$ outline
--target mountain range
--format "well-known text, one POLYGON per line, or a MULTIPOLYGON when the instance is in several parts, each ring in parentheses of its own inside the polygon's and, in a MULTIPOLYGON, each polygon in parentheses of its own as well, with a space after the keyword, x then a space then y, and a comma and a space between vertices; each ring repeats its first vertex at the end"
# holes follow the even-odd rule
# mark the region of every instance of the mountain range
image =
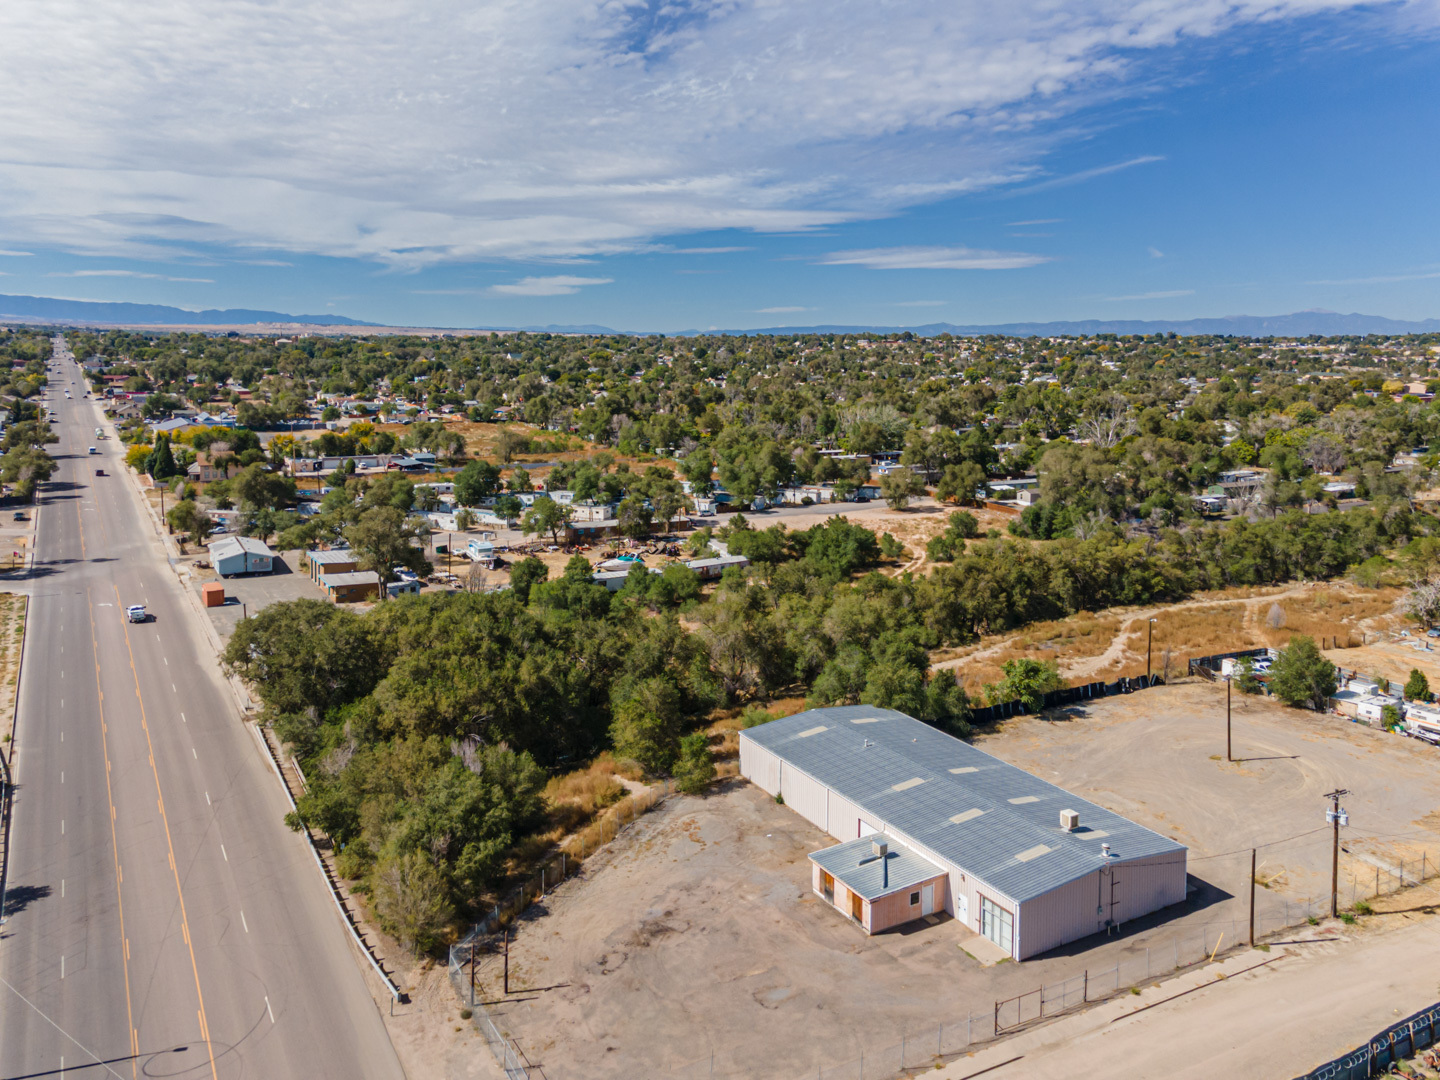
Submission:
MULTIPOLYGON (((707 333, 790 334, 882 333, 889 334, 909 332, 926 337, 941 335, 1076 336, 1109 333, 1125 335, 1167 333, 1186 335, 1231 335, 1243 337, 1279 337, 1389 335, 1440 333, 1440 319, 1410 321, 1363 314, 1313 310, 1273 316, 1242 315, 1182 320, 1097 320, 979 324, 933 323, 915 326, 826 324, 723 331, 682 331, 674 336, 694 336, 707 333)), ((195 311, 164 305, 98 302, 0 294, 0 321, 49 322, 72 324, 207 326, 242 326, 268 323, 366 327, 386 325, 337 315, 295 315, 272 311, 245 309, 214 309, 195 311)), ((516 327, 473 327, 465 329, 583 334, 648 333, 653 331, 618 331, 602 325, 551 325, 516 327)))

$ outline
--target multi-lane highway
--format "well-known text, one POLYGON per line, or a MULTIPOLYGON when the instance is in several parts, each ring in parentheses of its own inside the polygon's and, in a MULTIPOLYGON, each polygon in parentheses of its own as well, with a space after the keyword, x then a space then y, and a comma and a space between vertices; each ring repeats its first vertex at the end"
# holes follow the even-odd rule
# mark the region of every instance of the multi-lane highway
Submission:
POLYGON ((15 798, 5 920, 0 936, 0 1080, 34 1077, 401 1077, 403 1073, 342 924, 303 842, 281 823, 287 804, 219 675, 194 607, 184 597, 137 492, 124 474, 119 444, 93 437, 102 419, 72 358, 59 350, 49 398, 57 415, 59 471, 42 492, 32 573, 0 585, 30 594, 14 755, 15 798), (127 624, 125 606, 145 603, 154 621, 127 624))

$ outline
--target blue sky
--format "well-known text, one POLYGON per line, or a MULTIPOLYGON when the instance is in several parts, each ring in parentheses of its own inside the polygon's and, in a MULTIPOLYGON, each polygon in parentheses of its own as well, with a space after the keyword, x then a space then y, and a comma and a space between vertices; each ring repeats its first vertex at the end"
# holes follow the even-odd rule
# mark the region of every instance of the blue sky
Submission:
POLYGON ((1352 5, 1336 0, 1229 3, 1015 1, 1002 6, 970 0, 883 5, 855 0, 556 0, 528 6, 436 0, 423 6, 364 0, 343 9, 313 0, 273 6, 157 0, 139 23, 124 0, 87 0, 83 20, 62 1, 23 0, 0 8, 0 292, 207 307, 256 307, 410 325, 600 324, 635 330, 1276 314, 1315 307, 1415 319, 1440 316, 1440 9, 1432 3, 1352 5))

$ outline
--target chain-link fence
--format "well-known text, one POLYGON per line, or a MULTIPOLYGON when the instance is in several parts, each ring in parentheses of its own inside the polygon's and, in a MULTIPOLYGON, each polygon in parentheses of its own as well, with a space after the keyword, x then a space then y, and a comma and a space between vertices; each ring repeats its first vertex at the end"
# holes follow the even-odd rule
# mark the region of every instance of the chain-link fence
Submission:
POLYGON ((477 989, 479 959, 495 950, 494 937, 579 870, 600 848, 614 841, 624 828, 661 804, 675 789, 671 781, 628 796, 598 816, 590 826, 567 839, 537 870, 500 901, 467 934, 449 948, 448 965, 452 987, 463 1006, 472 1012, 471 1018, 500 1067, 511 1080, 524 1080, 532 1067, 486 1005, 477 989))

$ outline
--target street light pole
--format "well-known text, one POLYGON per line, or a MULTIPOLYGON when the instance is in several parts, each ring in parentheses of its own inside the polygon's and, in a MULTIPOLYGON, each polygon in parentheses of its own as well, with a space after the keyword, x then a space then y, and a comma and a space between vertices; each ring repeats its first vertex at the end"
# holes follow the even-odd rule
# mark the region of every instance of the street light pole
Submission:
POLYGON ((1327 818, 1333 826, 1332 871, 1331 918, 1338 917, 1338 869, 1339 829, 1342 823, 1348 824, 1348 816, 1339 806, 1340 797, 1349 793, 1347 789, 1337 789, 1323 796, 1332 800, 1332 807, 1327 813, 1327 818))
POLYGON ((1233 762, 1231 734, 1231 703, 1233 676, 1227 676, 1226 680, 1227 690, 1227 741, 1226 758, 1227 762, 1233 762))

